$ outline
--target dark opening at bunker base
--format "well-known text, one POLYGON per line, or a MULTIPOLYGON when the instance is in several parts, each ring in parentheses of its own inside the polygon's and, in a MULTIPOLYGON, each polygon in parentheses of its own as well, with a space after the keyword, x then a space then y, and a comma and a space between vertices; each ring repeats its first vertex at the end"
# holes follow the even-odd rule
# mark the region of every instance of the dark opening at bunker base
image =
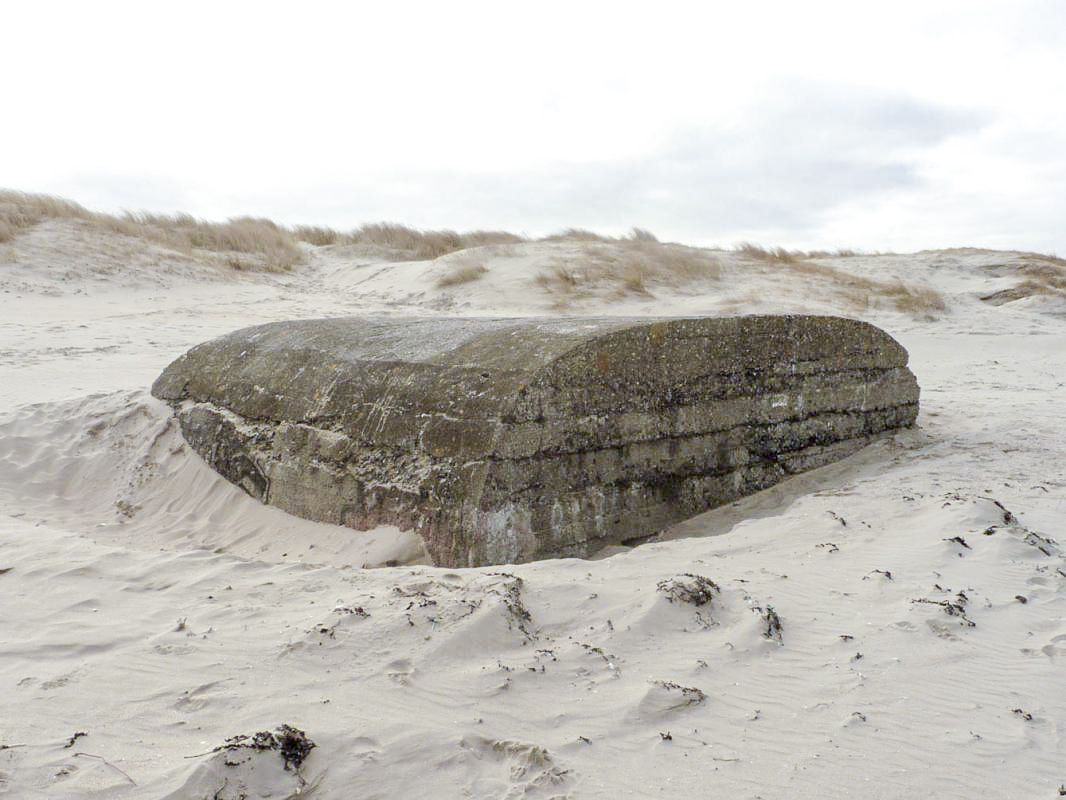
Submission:
POLYGON ((387 523, 419 532, 436 565, 456 567, 523 562, 543 558, 587 555, 605 546, 648 536, 672 524, 855 452, 880 433, 915 423, 920 392, 903 348, 882 329, 845 318, 791 315, 684 319, 384 319, 340 318, 283 322, 246 328, 197 346, 166 368, 151 391, 174 406, 186 441, 218 472, 256 498, 303 518, 364 529, 387 523))

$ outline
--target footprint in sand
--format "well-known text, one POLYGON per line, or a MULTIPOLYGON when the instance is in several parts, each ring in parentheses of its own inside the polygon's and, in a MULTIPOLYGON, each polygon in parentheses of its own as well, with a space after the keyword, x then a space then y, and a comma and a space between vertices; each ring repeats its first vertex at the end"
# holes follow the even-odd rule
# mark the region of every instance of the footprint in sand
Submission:
POLYGON ((45 681, 40 684, 41 689, 47 691, 62 688, 77 679, 79 670, 75 670, 52 679, 45 681))
POLYGON ((488 739, 484 737, 465 736, 460 743, 460 754, 453 760, 464 761, 471 756, 482 764, 495 763, 500 769, 496 772, 491 770, 477 777, 470 788, 474 790, 477 796, 499 796, 506 800, 537 797, 563 798, 567 796, 564 792, 573 779, 573 771, 557 766, 550 752, 538 746, 521 742, 488 739))
POLYGON ((408 685, 411 677, 415 671, 415 667, 406 659, 399 659, 391 662, 385 667, 385 674, 391 679, 397 683, 404 686, 408 685))
POLYGON ((1059 635, 1052 638, 1048 644, 1041 648, 1041 652, 1049 657, 1053 658, 1057 656, 1066 654, 1066 635, 1059 635))

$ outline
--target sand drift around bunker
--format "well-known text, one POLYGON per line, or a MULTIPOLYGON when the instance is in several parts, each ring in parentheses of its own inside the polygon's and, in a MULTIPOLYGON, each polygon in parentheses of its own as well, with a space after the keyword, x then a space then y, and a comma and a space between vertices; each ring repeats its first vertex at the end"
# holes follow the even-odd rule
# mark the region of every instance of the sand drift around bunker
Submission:
POLYGON ((645 537, 683 519, 853 453, 881 433, 914 423, 920 394, 903 348, 883 331, 867 323, 843 318, 789 315, 685 319, 388 319, 340 318, 273 323, 240 330, 196 347, 168 366, 151 390, 175 409, 184 438, 219 473, 261 501, 308 519, 364 529, 387 523, 419 532, 436 565, 475 566, 588 554, 604 546, 645 537))

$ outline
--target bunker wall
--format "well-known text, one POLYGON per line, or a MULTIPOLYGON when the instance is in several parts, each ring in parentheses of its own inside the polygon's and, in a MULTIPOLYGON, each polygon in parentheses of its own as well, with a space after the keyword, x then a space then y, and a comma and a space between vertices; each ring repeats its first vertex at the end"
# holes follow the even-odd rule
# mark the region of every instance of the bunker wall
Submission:
POLYGON ((920 395, 904 349, 884 332, 863 322, 829 317, 783 316, 674 320, 312 320, 257 326, 196 347, 165 370, 152 391, 175 406, 185 439, 220 473, 260 500, 306 518, 362 529, 385 523, 419 531, 436 564, 469 566, 588 554, 607 544, 639 539, 695 514, 854 452, 879 434, 914 423, 920 395))

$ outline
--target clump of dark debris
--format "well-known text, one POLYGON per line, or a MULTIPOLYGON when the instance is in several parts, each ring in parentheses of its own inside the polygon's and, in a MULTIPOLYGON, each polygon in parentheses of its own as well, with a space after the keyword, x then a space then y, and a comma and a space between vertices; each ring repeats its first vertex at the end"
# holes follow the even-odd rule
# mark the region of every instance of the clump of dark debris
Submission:
POLYGON ((342 606, 333 609, 333 613, 340 615, 340 619, 331 626, 327 626, 323 624, 315 626, 314 632, 332 638, 336 638, 336 632, 342 621, 345 617, 367 618, 371 615, 360 606, 354 606, 350 607, 342 606))
POLYGON ((926 598, 921 598, 911 599, 910 603, 937 605, 943 608, 946 614, 950 616, 956 617, 960 620, 960 624, 967 627, 976 627, 976 623, 966 616, 966 607, 969 601, 969 597, 965 593, 965 591, 960 591, 956 593, 954 602, 947 600, 934 600, 926 598))
MULTIPOLYGON (((284 761, 284 769, 296 771, 301 766, 315 745, 302 730, 283 724, 274 731, 261 731, 251 736, 240 735, 229 738, 224 744, 214 748, 211 752, 251 750, 259 752, 264 751, 278 751, 284 761)), ((236 766, 241 762, 230 762, 227 758, 226 765, 236 766)))
POLYGON ((650 682, 655 686, 668 692, 679 692, 681 696, 680 702, 670 708, 678 709, 687 706, 701 703, 706 700, 706 694, 700 689, 693 687, 686 687, 671 681, 654 680, 650 682))
POLYGON ((767 606, 764 616, 766 624, 766 629, 763 634, 764 637, 778 642, 783 644, 783 627, 780 619, 777 613, 772 606, 767 606))
POLYGON ((682 602, 700 606, 710 603, 715 595, 720 593, 720 588, 715 582, 702 576, 689 573, 684 573, 673 578, 661 581, 657 584, 657 591, 665 594, 669 602, 682 602))
POLYGON ((509 628, 519 630, 525 637, 527 641, 535 640, 535 634, 529 629, 532 622, 532 615, 524 605, 521 593, 524 582, 522 578, 507 572, 494 572, 487 575, 504 578, 503 585, 491 586, 486 590, 501 598, 506 609, 509 628))
POLYGON ((1017 521, 1017 519, 1014 514, 1010 511, 1001 503, 993 497, 984 497, 981 499, 987 499, 1000 509, 1003 515, 1003 524, 1011 524, 1017 521))

